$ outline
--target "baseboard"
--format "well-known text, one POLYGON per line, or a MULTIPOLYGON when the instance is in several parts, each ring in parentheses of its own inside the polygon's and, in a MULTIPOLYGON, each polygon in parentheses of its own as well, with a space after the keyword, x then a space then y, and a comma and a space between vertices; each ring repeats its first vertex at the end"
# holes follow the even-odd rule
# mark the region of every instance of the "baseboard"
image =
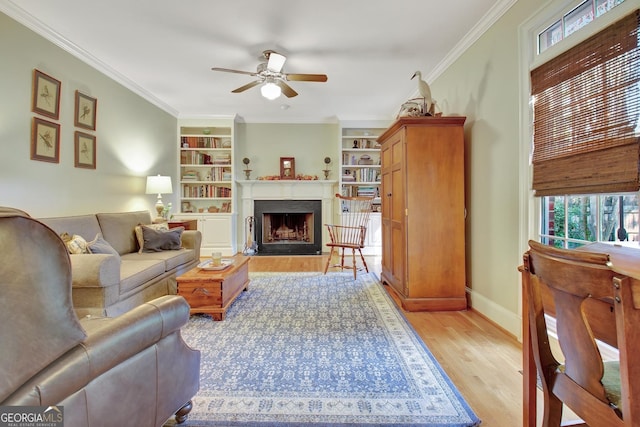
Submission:
POLYGON ((503 330, 507 333, 513 336, 520 342, 522 342, 522 320, 519 315, 508 310, 480 294, 473 291, 473 289, 467 288, 467 292, 469 299, 469 304, 473 310, 477 312, 503 330))
MULTIPOLYGON (((492 301, 477 293, 474 293, 472 289, 467 288, 467 293, 469 297, 469 304, 472 309, 485 318, 507 333, 513 336, 520 342, 522 342, 522 318, 517 314, 511 312, 496 304, 492 301)), ((598 341, 597 344, 604 360, 619 360, 618 350, 602 342, 598 341)), ((555 343, 557 339, 555 332, 556 328, 555 319, 546 317, 550 339, 555 343)))

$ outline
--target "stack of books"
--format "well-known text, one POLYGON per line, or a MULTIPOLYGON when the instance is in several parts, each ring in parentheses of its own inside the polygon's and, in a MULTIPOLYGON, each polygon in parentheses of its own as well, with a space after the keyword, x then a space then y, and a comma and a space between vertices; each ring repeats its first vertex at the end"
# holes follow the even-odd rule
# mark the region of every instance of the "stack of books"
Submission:
POLYGON ((183 175, 182 176, 182 180, 191 180, 195 181, 199 179, 199 178, 196 172, 194 171, 184 171, 183 175))
POLYGON ((358 186, 357 195, 360 197, 376 197, 377 195, 377 191, 376 187, 372 186, 358 186))

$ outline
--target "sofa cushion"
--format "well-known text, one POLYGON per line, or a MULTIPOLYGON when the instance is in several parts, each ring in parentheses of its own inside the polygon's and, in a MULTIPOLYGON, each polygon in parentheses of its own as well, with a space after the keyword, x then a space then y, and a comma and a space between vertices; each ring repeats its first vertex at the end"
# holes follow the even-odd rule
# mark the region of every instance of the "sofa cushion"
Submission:
POLYGON ((175 251, 147 252, 137 255, 136 259, 155 260, 160 260, 165 263, 165 270, 168 271, 175 269, 180 266, 191 262, 195 259, 195 250, 183 248, 175 251))
POLYGON ((142 252, 159 252, 167 250, 179 250, 181 247, 181 236, 184 230, 184 227, 179 227, 168 230, 158 230, 144 225, 142 226, 143 240, 143 245, 142 252))
POLYGON ((136 253, 132 254, 126 254, 122 255, 120 282, 120 293, 123 294, 130 290, 134 289, 151 280, 165 273, 165 262, 158 259, 141 259, 139 254, 136 253))
MULTIPOLYGON (((113 213, 100 213, 96 214, 104 239, 121 255, 138 251, 138 246, 134 230, 138 224, 151 224, 151 217, 149 211, 134 211, 136 212, 113 213)), ((94 233, 91 238, 96 235, 94 233)))
POLYGON ((100 225, 95 215, 90 215, 84 215, 61 217, 41 218, 39 220, 54 230, 59 235, 66 233, 70 235, 79 235, 88 241, 93 240, 96 234, 101 232, 100 225))
POLYGON ((101 233, 98 233, 93 241, 87 243, 87 247, 90 253, 95 254, 110 254, 114 255, 118 257, 120 256, 116 250, 104 239, 101 233))
MULTIPOLYGON (((139 249, 139 253, 143 253, 144 242, 144 238, 142 228, 143 224, 138 224, 134 229, 136 236, 138 244, 139 249)), ((156 230, 169 230, 168 223, 162 222, 163 223, 151 224, 144 224, 147 226, 156 230)))
POLYGON ((71 254, 85 254, 89 253, 88 245, 87 242, 81 235, 75 234, 72 236, 65 232, 60 235, 67 248, 68 252, 71 254))

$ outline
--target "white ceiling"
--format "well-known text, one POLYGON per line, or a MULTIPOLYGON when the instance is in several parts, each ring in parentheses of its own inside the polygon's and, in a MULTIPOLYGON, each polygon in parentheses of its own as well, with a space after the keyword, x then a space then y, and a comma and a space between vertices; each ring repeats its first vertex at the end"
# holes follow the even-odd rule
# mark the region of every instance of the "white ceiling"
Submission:
POLYGON ((320 122, 336 120, 392 119, 403 102, 417 95, 417 82, 409 78, 419 69, 428 82, 435 77, 517 0, 329 0, 312 2, 307 0, 236 0, 232 1, 190 0, 175 1, 161 0, 0 0, 0 10, 102 71, 175 116, 186 117, 236 114, 246 122, 320 122), (253 80, 251 76, 210 71, 211 67, 231 68, 253 72, 267 48, 288 56, 283 72, 328 74, 328 82, 289 82, 299 95, 293 98, 281 97, 273 102, 262 98, 258 86, 237 95, 232 90, 253 80))

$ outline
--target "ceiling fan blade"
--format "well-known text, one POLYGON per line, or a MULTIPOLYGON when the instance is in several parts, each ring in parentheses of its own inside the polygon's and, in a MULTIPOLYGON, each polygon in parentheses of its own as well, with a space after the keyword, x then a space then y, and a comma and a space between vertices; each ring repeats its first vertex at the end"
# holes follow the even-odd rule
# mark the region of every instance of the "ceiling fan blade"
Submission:
POLYGON ((320 82, 326 82, 328 78, 323 74, 285 74, 286 79, 289 81, 299 81, 320 82))
POLYGON ((283 81, 279 79, 278 78, 275 82, 281 89, 283 94, 289 98, 291 98, 296 96, 299 94, 283 81))
POLYGON ((268 56, 267 69, 278 74, 282 69, 286 60, 285 56, 273 51, 268 51, 264 54, 268 56))
POLYGON ((239 93, 247 90, 258 85, 258 84, 263 83, 259 80, 255 81, 254 81, 242 86, 234 90, 232 90, 232 93, 239 93))
POLYGON ((210 70, 217 71, 233 73, 255 76, 258 74, 254 72, 252 72, 244 71, 231 69, 215 67, 214 67, 210 70))

